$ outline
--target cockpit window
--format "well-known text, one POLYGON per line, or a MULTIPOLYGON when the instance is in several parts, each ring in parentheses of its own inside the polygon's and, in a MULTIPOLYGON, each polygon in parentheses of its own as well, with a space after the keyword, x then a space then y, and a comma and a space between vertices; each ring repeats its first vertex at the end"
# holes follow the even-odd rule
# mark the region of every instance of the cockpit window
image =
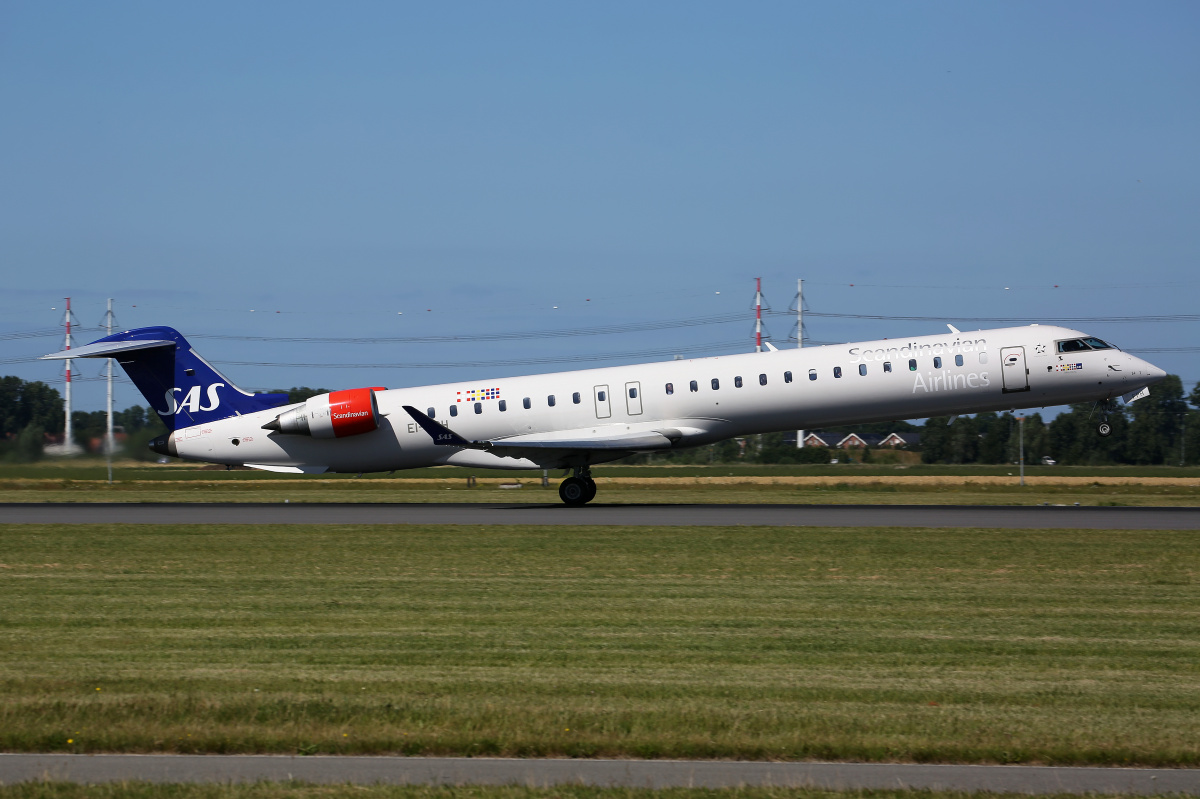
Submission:
POLYGON ((1089 337, 1084 339, 1084 342, 1093 349, 1108 349, 1113 348, 1111 345, 1095 337, 1089 337))
POLYGON ((1068 340, 1058 342, 1058 353, 1067 353, 1088 351, 1089 347, 1085 344, 1083 340, 1068 340))

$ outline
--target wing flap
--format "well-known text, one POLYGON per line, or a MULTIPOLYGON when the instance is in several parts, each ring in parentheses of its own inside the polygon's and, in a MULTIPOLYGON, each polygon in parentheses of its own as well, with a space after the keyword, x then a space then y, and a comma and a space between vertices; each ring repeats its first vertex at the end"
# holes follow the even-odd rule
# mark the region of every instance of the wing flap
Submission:
POLYGON ((656 432, 641 433, 603 437, 568 439, 534 439, 522 438, 513 440, 501 439, 489 442, 491 450, 519 450, 526 449, 549 450, 590 451, 619 450, 653 450, 670 448, 673 442, 665 436, 656 432))
POLYGON ((466 449, 482 449, 495 452, 552 451, 584 452, 589 451, 635 451, 667 449, 673 446, 673 439, 668 435, 674 435, 678 438, 678 431, 670 430, 662 432, 646 431, 589 435, 581 431, 568 431, 562 435, 571 437, 558 438, 531 436, 522 436, 484 441, 469 441, 415 408, 407 405, 403 409, 431 436, 435 444, 466 449))

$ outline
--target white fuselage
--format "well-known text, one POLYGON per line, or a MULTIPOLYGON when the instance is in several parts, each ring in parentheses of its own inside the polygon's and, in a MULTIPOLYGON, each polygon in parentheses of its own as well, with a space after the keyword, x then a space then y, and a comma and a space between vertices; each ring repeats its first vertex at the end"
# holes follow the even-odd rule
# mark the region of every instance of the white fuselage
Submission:
MULTIPOLYGON (((267 432, 261 428, 283 409, 258 412, 174 431, 173 447, 181 458, 307 472, 373 472, 443 464, 512 469, 551 468, 569 465, 553 452, 541 460, 507 457, 484 451, 438 446, 401 407, 412 405, 468 440, 494 440, 521 437, 577 439, 581 436, 670 430, 677 447, 701 445, 740 435, 858 423, 1036 407, 1115 398, 1161 379, 1163 371, 1118 349, 1059 354, 1055 342, 1086 335, 1063 327, 1029 326, 756 353, 463 382, 380 391, 376 394, 383 424, 371 432, 337 440, 267 432)), ((592 463, 624 457, 625 452, 592 457, 592 463)))

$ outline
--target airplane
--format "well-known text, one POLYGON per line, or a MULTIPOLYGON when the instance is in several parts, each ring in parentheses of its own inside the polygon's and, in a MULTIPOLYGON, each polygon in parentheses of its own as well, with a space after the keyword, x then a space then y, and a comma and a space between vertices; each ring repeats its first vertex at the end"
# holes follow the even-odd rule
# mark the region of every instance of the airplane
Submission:
POLYGON ((176 329, 161 326, 127 330, 43 359, 115 358, 170 431, 149 444, 155 453, 199 461, 296 474, 381 472, 441 465, 499 469, 564 469, 572 472, 558 487, 563 503, 583 506, 597 495, 590 467, 634 454, 700 446, 741 435, 1094 401, 1103 412, 1099 435, 1112 433, 1106 416, 1112 400, 1137 401, 1167 375, 1163 370, 1087 333, 1048 324, 964 332, 948 324, 949 334, 781 350, 770 345, 762 352, 392 389, 368 387, 334 391, 291 404, 286 394, 255 394, 239 388, 202 358, 176 329))

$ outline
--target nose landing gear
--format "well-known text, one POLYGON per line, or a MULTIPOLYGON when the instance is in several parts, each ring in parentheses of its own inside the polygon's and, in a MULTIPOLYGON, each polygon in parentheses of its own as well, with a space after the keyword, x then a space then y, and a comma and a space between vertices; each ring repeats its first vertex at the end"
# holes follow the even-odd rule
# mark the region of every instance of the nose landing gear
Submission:
POLYGON ((559 491, 560 499, 566 504, 572 506, 581 506, 586 504, 596 497, 597 490, 596 485, 590 474, 590 467, 575 467, 573 476, 567 478, 560 484, 559 491))
POLYGON ((1108 412, 1110 405, 1110 400, 1107 399, 1097 403, 1097 406, 1101 408, 1102 418, 1096 429, 1099 436, 1104 437, 1110 436, 1112 432, 1112 426, 1108 420, 1108 412))

